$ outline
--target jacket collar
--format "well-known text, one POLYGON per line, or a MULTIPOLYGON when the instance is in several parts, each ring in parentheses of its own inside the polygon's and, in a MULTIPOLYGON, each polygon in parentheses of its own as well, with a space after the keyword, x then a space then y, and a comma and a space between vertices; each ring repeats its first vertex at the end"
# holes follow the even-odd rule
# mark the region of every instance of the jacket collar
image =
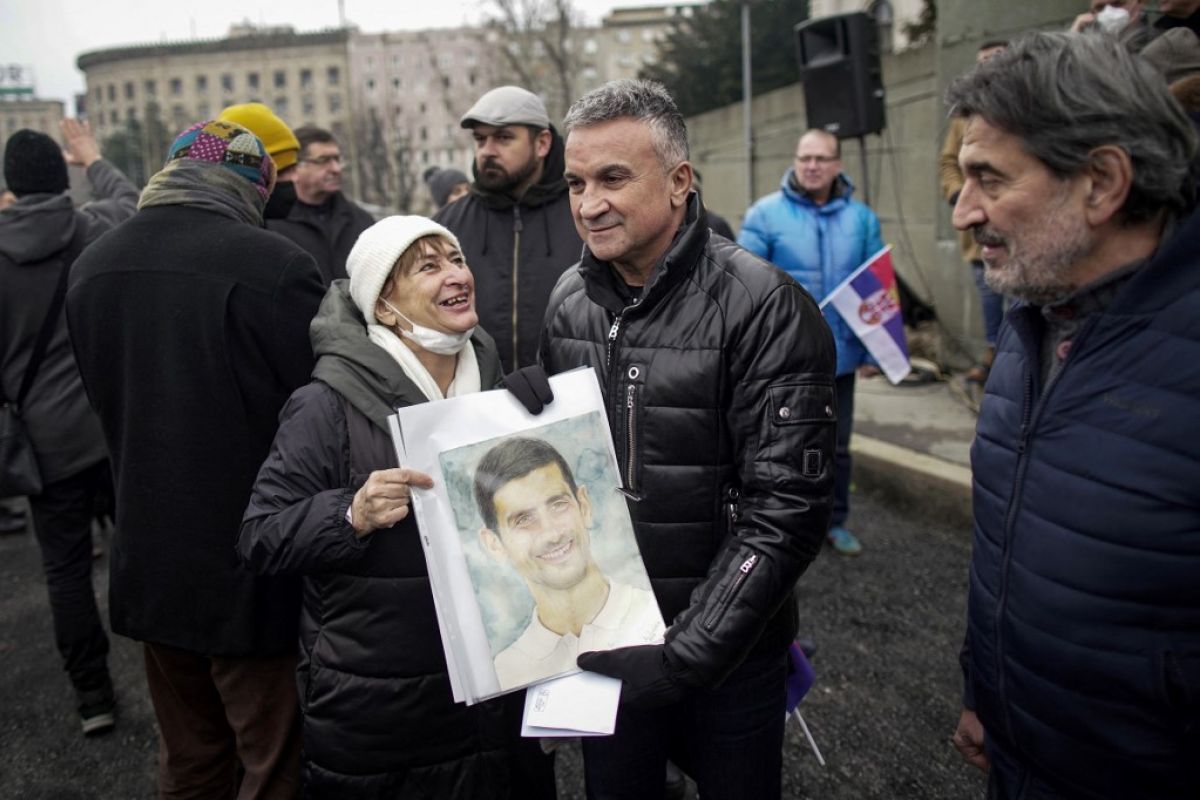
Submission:
MULTIPOLYGON (((696 191, 689 194, 684 222, 667 251, 656 263, 644 288, 638 309, 652 308, 676 286, 691 274, 702 256, 709 237, 707 215, 696 191)), ((585 245, 580 267, 588 296, 593 302, 614 313, 622 313, 626 307, 616 287, 619 277, 610 263, 597 260, 585 245)))
POLYGON ((793 168, 787 168, 781 180, 781 190, 786 197, 794 202, 813 208, 823 213, 839 209, 846 205, 852 197, 855 187, 845 173, 840 173, 834 180, 830 200, 823 205, 818 206, 811 198, 795 181, 793 168))

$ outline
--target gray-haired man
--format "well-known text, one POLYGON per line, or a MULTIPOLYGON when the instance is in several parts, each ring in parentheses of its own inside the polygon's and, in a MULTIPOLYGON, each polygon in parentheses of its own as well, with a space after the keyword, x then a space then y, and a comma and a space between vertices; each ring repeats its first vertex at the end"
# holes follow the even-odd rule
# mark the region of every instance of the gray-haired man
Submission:
POLYGON ((786 652, 798 626, 793 586, 822 545, 831 508, 834 437, 834 348, 830 332, 811 297, 789 276, 724 238, 710 237, 704 210, 692 188, 686 129, 672 98, 659 83, 617 80, 582 97, 567 114, 566 177, 575 224, 586 244, 582 261, 561 278, 551 298, 540 354, 548 373, 589 365, 600 375, 635 533, 668 630, 665 644, 582 654, 578 666, 624 680, 616 735, 583 742, 589 798, 662 798, 668 757, 694 777, 705 800, 779 798, 786 652))
POLYGON ((1033 33, 955 82, 947 95, 954 114, 967 119, 959 161, 965 178, 954 212, 954 225, 974 232, 991 289, 1020 299, 1001 331, 972 450, 975 528, 970 578, 963 714, 953 741, 968 761, 990 772, 989 798, 1176 798, 1196 796, 1200 745, 1200 454, 1195 430, 1200 411, 1200 218, 1192 212, 1196 135, 1159 74, 1110 36, 1033 33))

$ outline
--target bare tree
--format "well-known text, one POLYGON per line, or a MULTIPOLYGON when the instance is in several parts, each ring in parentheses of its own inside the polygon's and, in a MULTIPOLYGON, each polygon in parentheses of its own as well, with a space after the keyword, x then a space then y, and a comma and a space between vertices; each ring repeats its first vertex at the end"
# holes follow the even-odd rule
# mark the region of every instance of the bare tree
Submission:
POLYGON ((580 17, 573 0, 489 0, 490 18, 488 28, 498 35, 495 44, 500 55, 520 85, 546 98, 552 118, 560 119, 574 99, 574 75, 577 67, 570 36, 580 17))

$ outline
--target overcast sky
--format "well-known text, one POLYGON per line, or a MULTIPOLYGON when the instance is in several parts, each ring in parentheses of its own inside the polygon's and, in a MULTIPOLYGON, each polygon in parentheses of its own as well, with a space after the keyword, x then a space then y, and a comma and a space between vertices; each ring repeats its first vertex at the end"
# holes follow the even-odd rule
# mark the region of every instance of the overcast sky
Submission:
MULTIPOLYGON (((337 0, 279 0, 269 3, 252 0, 207 0, 193 5, 150 0, 0 0, 0 64, 19 64, 32 67, 38 96, 66 101, 69 114, 73 108, 72 96, 85 88, 82 74, 75 67, 76 58, 81 52, 118 45, 222 37, 231 24, 248 18, 255 23, 271 25, 290 24, 299 32, 338 26, 337 0)), ((346 19, 366 32, 457 26, 481 21, 490 0, 344 0, 346 19)), ((612 8, 650 4, 651 0, 574 0, 589 22, 596 22, 612 8)))

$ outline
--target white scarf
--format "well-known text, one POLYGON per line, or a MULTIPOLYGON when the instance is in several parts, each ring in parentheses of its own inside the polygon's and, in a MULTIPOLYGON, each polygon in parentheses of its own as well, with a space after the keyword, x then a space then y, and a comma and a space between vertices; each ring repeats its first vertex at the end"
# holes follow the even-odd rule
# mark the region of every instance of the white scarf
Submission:
POLYGON ((388 327, 378 324, 368 324, 367 329, 369 339, 388 353, 396 360, 406 375, 430 401, 476 393, 481 390, 481 378, 473 345, 469 341, 459 353, 454 378, 444 396, 435 380, 413 351, 388 327))

